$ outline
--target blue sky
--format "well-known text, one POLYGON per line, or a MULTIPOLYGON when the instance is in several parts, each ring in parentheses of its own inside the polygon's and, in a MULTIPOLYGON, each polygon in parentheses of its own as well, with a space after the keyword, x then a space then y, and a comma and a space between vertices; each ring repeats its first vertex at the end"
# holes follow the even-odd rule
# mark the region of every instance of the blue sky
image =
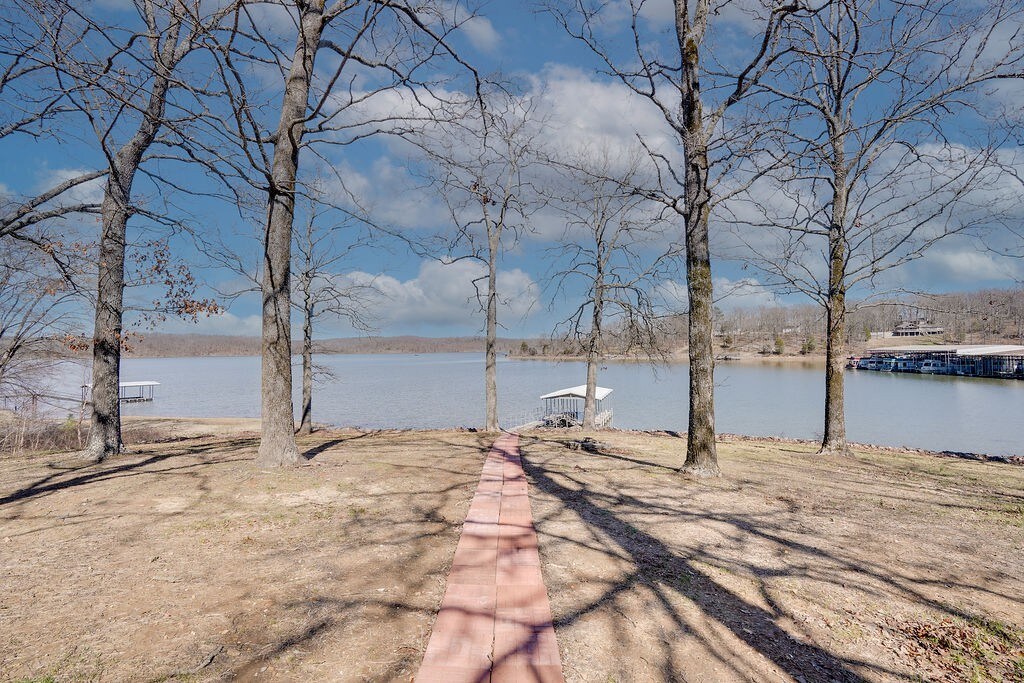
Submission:
MULTIPOLYGON (((530 3, 494 1, 484 5, 479 18, 467 23, 457 41, 463 54, 484 73, 500 72, 515 77, 538 99, 548 119, 542 142, 550 147, 603 144, 630 146, 639 134, 662 145, 673 144, 658 113, 603 74, 591 54, 530 3)), ((434 336, 479 334, 483 321, 472 299, 472 280, 481 271, 465 261, 449 267, 416 255, 396 240, 379 239, 380 248, 359 249, 338 267, 339 274, 353 281, 372 281, 385 295, 374 300, 377 333, 434 336)), ((327 151, 332 163, 343 170, 349 190, 358 193, 375 217, 416 240, 446 229, 445 213, 438 199, 407 171, 414 158, 410 148, 393 142, 370 141, 327 151)), ((537 215, 531 228, 504 256, 500 267, 505 303, 501 311, 504 336, 548 335, 580 293, 571 288, 554 301, 546 277, 552 269, 548 252, 562 237, 555 215, 537 215)), ((43 138, 11 137, 0 141, 0 192, 30 194, 58 179, 99 164, 101 159, 87 132, 72 127, 43 138)), ((888 276, 884 284, 938 292, 1011 285, 1024 278, 1024 268, 1019 261, 999 259, 969 239, 955 239, 939 245, 928 256, 888 276)), ((172 210, 185 217, 199 240, 223 240, 240 252, 256 257, 259 246, 250 236, 255 229, 230 206, 210 200, 171 196, 172 210)), ((782 302, 802 303, 806 300, 761 289, 762 278, 740 261, 721 259, 715 263, 715 281, 719 292, 737 292, 720 303, 724 308, 782 302)), ((259 331, 259 298, 253 294, 233 299, 224 315, 201 320, 198 325, 170 320, 159 326, 162 331, 257 335, 259 331)), ((236 290, 243 282, 238 275, 210 264, 186 239, 178 237, 173 245, 209 289, 236 290)), ((743 53, 749 42, 752 26, 743 16, 725 13, 712 37, 719 54, 743 53)), ((652 2, 644 24, 654 43, 669 36, 669 2, 652 2)), ((167 192, 142 178, 135 189, 151 208, 159 207, 167 192)), ((344 321, 326 321, 318 337, 357 335, 344 321)), ((103 11, 130 21, 132 16, 120 0, 103 0, 103 11)), ((199 172, 175 170, 175 180, 200 185, 208 181, 199 172)), ((725 253, 728 241, 720 225, 716 227, 716 248, 725 253)), ((73 226, 85 234, 96 233, 96 225, 88 218, 73 226)), ((682 287, 686 276, 680 269, 665 287, 682 287)), ((136 237, 147 229, 143 218, 131 224, 136 237)), ((1020 93, 1003 93, 1010 103, 1021 103, 1020 93)), ((611 23, 606 31, 610 39, 621 25, 611 23)), ((136 292, 136 299, 152 298, 150 292, 136 292)))

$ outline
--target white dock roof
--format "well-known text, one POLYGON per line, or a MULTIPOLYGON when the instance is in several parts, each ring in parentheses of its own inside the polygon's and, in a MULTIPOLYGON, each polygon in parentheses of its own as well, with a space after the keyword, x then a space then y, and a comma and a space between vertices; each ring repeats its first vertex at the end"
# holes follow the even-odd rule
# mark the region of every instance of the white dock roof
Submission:
POLYGON ((957 351, 957 355, 1024 355, 1024 346, 1012 345, 994 345, 992 346, 977 347, 969 350, 962 349, 957 351))
MULTIPOLYGON (((586 385, 580 386, 572 387, 555 391, 540 397, 540 400, 560 398, 586 398, 586 385)), ((609 388, 596 387, 595 396, 597 400, 604 400, 613 390, 609 388)))
MULTIPOLYGON (((130 382, 119 382, 119 388, 142 387, 150 387, 159 386, 161 383, 154 381, 134 381, 130 382)), ((92 388, 92 383, 82 385, 83 388, 88 387, 92 388)))
POLYGON ((954 353, 961 356, 967 355, 974 356, 1005 355, 1024 355, 1024 346, 1014 345, 912 345, 908 346, 890 347, 868 349, 872 353, 954 353))

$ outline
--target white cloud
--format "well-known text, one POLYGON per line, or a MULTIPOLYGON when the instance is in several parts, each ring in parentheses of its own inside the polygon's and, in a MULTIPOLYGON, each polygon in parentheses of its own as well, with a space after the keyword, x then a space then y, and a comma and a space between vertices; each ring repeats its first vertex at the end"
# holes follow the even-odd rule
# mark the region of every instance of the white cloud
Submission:
MULTIPOLYGON (((101 204, 104 195, 105 177, 100 177, 75 186, 52 201, 57 205, 63 205, 84 203, 91 204, 101 204)), ((92 169, 72 168, 60 168, 56 169, 48 169, 40 179, 36 188, 38 192, 45 192, 62 183, 90 172, 92 169)))
MULTIPOLYGON (((678 148, 659 110, 644 98, 637 96, 616 80, 596 78, 592 73, 573 67, 555 64, 529 79, 518 110, 534 109, 535 136, 539 144, 546 152, 573 152, 587 148, 597 149, 608 148, 626 155, 638 147, 637 135, 642 136, 654 148, 662 150, 678 148)), ((461 98, 471 106, 470 95, 436 88, 433 92, 419 91, 413 94, 405 90, 389 90, 374 95, 347 109, 343 118, 354 126, 359 121, 374 121, 373 129, 387 129, 386 121, 395 121, 395 127, 418 126, 426 132, 438 125, 430 122, 430 108, 442 106, 442 100, 455 101, 461 98)), ((396 136, 382 140, 392 152, 411 154, 413 149, 396 136)), ((342 107, 350 100, 348 93, 335 97, 337 106, 342 107)), ((369 93, 357 91, 351 97, 358 100, 369 93)))
POLYGON ((775 305, 779 303, 776 294, 755 278, 745 278, 737 280, 732 280, 726 277, 714 277, 713 281, 714 293, 716 305, 725 310, 775 305))
POLYGON ((991 253, 979 250, 961 241, 960 244, 951 243, 933 250, 919 261, 914 263, 896 278, 902 286, 914 289, 930 289, 938 287, 946 288, 950 286, 965 287, 976 286, 981 283, 1019 279, 1023 277, 1021 260, 1003 258, 991 253))
POLYGON ((609 149, 612 154, 626 158, 638 148, 638 135, 656 149, 674 149, 678 146, 668 133, 663 116, 649 101, 634 94, 619 82, 606 79, 597 79, 591 74, 576 68, 560 65, 550 65, 534 80, 531 96, 539 99, 539 114, 545 121, 542 141, 547 150, 563 153, 575 153, 582 149, 609 149))
POLYGON ((260 336, 262 329, 262 320, 260 315, 239 316, 230 312, 223 313, 206 317, 200 317, 196 323, 177 318, 170 318, 158 327, 158 331, 164 333, 224 335, 233 336, 260 336))
MULTIPOLYGON (((376 318, 376 326, 385 332, 389 327, 412 331, 421 326, 429 328, 451 326, 477 331, 483 328, 481 308, 473 281, 487 274, 485 268, 481 263, 465 260, 448 265, 435 261, 423 261, 416 278, 403 281, 388 275, 378 275, 357 271, 339 277, 340 284, 372 287, 377 293, 371 296, 368 308, 376 318)), ((499 319, 510 323, 527 318, 536 307, 539 291, 530 275, 518 268, 498 272, 499 319)), ((487 283, 480 281, 478 285, 483 293, 487 283)))
MULTIPOLYGON (((714 304, 724 310, 731 310, 776 305, 779 301, 775 293, 755 278, 744 278, 736 280, 722 276, 713 278, 714 304)), ((657 295, 668 310, 674 312, 685 312, 688 307, 688 293, 686 283, 674 280, 667 280, 657 285, 657 295)))
POLYGON ((501 44, 502 38, 489 19, 482 16, 475 16, 462 24, 461 29, 474 47, 482 52, 493 53, 497 51, 501 44))
POLYGON ((423 187, 423 181, 413 177, 405 167, 396 163, 391 156, 382 156, 373 161, 369 168, 359 171, 346 162, 337 163, 328 178, 325 189, 332 195, 332 200, 351 209, 359 216, 364 211, 377 224, 384 227, 405 229, 440 228, 450 223, 450 214, 437 193, 423 187))
MULTIPOLYGON (((619 171, 634 157, 647 158, 639 143, 640 136, 652 147, 673 156, 679 149, 660 112, 645 99, 635 95, 617 81, 599 78, 575 67, 552 65, 529 80, 518 109, 533 109, 535 131, 527 133, 535 147, 546 155, 575 159, 592 154, 606 154, 613 162, 608 171, 619 171)), ((415 148, 397 137, 383 139, 387 153, 367 168, 346 168, 341 171, 347 190, 384 223, 398 227, 441 227, 450 221, 450 215, 434 190, 430 189, 422 178, 414 178, 407 169, 392 160, 406 157, 415 165, 420 158, 415 148)), ((354 120, 421 119, 424 131, 435 125, 425 122, 435 97, 458 98, 455 92, 419 93, 415 100, 406 90, 381 93, 354 107, 346 115, 354 120)), ((565 222, 549 213, 535 216, 531 226, 537 232, 531 237, 554 241, 562 235, 565 222)), ((552 174, 541 165, 530 171, 552 174)), ((533 177, 533 181, 543 185, 550 179, 533 177)))
MULTIPOLYGON (((997 283, 1019 278, 1018 263, 980 249, 971 239, 983 234, 992 250, 1013 253, 1012 242, 1020 237, 999 227, 1019 225, 1024 217, 1024 205, 1020 201, 1020 177, 1024 167, 1024 159, 1017 150, 1003 149, 991 160, 985 151, 962 146, 916 145, 917 156, 908 159, 904 147, 895 145, 885 148, 852 191, 847 230, 851 249, 847 270, 856 295, 900 288, 917 290, 944 289, 953 284, 997 283)), ((772 283, 780 279, 775 270, 784 264, 790 275, 817 282, 824 289, 828 278, 828 246, 825 232, 832 192, 825 184, 793 183, 784 186, 764 177, 740 195, 717 207, 713 244, 717 253, 741 259, 768 272, 772 283), (798 235, 787 228, 808 225, 818 234, 798 235)), ((736 173, 724 182, 741 188, 744 178, 736 173)))

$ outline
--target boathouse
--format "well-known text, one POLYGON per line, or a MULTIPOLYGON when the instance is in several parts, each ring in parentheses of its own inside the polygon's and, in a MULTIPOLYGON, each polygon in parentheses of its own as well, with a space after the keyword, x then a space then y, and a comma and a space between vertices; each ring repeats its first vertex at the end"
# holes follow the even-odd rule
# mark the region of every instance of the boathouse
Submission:
MULTIPOLYGON (((544 395, 540 397, 543 407, 542 419, 546 423, 558 421, 565 423, 561 426, 574 423, 581 424, 583 420, 586 392, 586 386, 582 385, 558 390, 544 395)), ((612 416, 612 410, 609 397, 613 390, 609 388, 596 387, 595 395, 596 403, 596 422, 598 426, 605 426, 611 422, 612 416)))

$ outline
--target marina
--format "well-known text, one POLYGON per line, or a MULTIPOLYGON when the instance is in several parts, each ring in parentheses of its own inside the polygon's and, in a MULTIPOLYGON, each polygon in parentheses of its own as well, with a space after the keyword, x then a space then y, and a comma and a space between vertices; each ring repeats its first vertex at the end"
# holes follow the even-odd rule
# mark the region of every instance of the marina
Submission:
POLYGON ((921 345, 913 346, 882 348, 871 350, 868 355, 850 357, 846 366, 852 369, 886 372, 899 372, 999 379, 1024 379, 1024 346, 1012 345, 921 345))

